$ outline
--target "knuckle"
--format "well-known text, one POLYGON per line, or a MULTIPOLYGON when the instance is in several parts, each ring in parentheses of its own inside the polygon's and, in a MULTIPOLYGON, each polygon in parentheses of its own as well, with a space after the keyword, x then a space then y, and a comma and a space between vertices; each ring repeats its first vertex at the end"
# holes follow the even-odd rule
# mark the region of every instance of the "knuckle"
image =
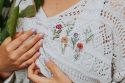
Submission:
POLYGON ((32 41, 33 44, 35 42, 39 40, 37 38, 33 38, 32 41))
POLYGON ((26 63, 22 63, 20 67, 20 65, 18 66, 22 69, 23 67, 23 69, 28 67, 30 65, 28 64, 25 62, 26 63))
POLYGON ((30 52, 28 52, 23 55, 26 57, 28 57, 32 55, 30 52))
POLYGON ((40 48, 40 45, 37 45, 37 44, 33 46, 31 50, 35 52, 36 54, 36 50, 38 53, 38 49, 40 48))
POLYGON ((24 55, 24 57, 26 57, 30 54, 26 52, 24 55))
POLYGON ((32 58, 30 62, 28 63, 33 63, 36 59, 37 58, 32 58))
POLYGON ((39 49, 40 47, 41 46, 37 45, 32 49, 35 51, 39 49))
POLYGON ((32 64, 33 60, 29 60, 26 64, 28 65, 32 64))
POLYGON ((49 62, 50 66, 54 68, 55 68, 55 65, 54 64, 49 62))
POLYGON ((26 32, 25 36, 27 36, 27 37, 32 35, 32 33, 33 32, 30 31, 26 32))
POLYGON ((48 63, 50 66, 55 68, 55 65, 53 63, 49 62, 48 63))
POLYGON ((55 70, 57 70, 57 66, 56 65, 51 63, 50 66, 55 70))
POLYGON ((27 67, 31 64, 31 62, 28 62, 24 63, 24 66, 27 67))
POLYGON ((9 45, 8 44, 5 48, 7 52, 11 52, 9 51, 11 50, 9 45))
POLYGON ((18 37, 18 42, 23 42, 24 40, 23 36, 22 38, 21 36, 19 39, 18 37))
POLYGON ((10 54, 9 59, 13 62, 17 61, 16 60, 16 57, 14 55, 10 54))
POLYGON ((13 64, 16 68, 20 68, 20 64, 18 62, 14 62, 13 64))
POLYGON ((28 49, 29 47, 29 45, 23 45, 23 49, 28 49))
POLYGON ((35 37, 34 35, 33 41, 35 42, 41 39, 40 38, 37 34, 35 37))

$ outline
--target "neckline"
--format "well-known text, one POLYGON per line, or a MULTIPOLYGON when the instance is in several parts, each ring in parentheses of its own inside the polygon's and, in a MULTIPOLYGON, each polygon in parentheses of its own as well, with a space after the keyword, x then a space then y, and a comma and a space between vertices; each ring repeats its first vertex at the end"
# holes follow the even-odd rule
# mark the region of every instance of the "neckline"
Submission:
MULTIPOLYGON (((52 19, 52 18, 59 17, 60 15, 63 15, 65 13, 70 10, 76 7, 76 6, 79 5, 83 0, 79 0, 78 2, 65 9, 64 11, 62 11, 59 13, 53 16, 47 16, 45 12, 41 6, 40 11, 41 13, 39 14, 44 15, 45 18, 47 18, 47 19, 52 19)), ((85 0, 84 1, 85 1, 85 0)))

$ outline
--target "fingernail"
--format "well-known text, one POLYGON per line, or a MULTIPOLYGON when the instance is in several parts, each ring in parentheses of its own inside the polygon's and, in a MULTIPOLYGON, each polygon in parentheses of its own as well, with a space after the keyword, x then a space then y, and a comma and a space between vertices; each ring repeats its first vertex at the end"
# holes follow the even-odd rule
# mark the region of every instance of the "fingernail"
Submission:
POLYGON ((43 34, 39 34, 39 36, 42 40, 43 38, 43 34))
POLYGON ((36 31, 36 29, 35 28, 30 29, 33 30, 31 31, 35 33, 36 31))
POLYGON ((44 63, 45 61, 46 63, 50 61, 48 57, 45 57, 44 59, 44 63))
POLYGON ((38 44, 42 47, 43 47, 43 43, 41 42, 38 44))
POLYGON ((41 54, 39 51, 37 54, 38 58, 41 54))
POLYGON ((41 43, 41 47, 43 47, 43 43, 41 43))
POLYGON ((20 32, 24 31, 24 29, 22 28, 20 28, 19 31, 20 32))

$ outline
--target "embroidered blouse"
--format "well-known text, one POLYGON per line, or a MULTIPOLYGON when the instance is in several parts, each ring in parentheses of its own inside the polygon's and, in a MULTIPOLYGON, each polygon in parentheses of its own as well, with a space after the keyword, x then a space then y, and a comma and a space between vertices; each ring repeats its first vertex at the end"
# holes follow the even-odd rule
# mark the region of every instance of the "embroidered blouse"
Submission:
MULTIPOLYGON (((42 40, 43 44, 43 48, 40 49, 41 55, 37 61, 36 62, 39 68, 40 67, 44 72, 43 65, 43 59, 46 57, 50 57, 61 70, 75 83, 109 83, 114 82, 119 83, 117 82, 125 83, 125 29, 125 1, 123 0, 80 0, 80 1, 71 7, 64 11, 56 15, 51 17, 47 17, 43 9, 41 7, 40 9, 36 16, 32 18, 25 18, 19 19, 18 27, 18 31, 21 28, 25 29, 23 30, 28 30, 34 27, 37 31, 37 33, 40 33, 44 35, 44 39, 42 40)), ((26 5, 29 3, 30 5, 31 0, 27 0, 21 5, 26 5)), ((44 74, 48 76, 48 72, 47 74, 45 70, 44 74)), ((19 71, 15 72, 19 75, 19 71)), ((18 78, 16 79, 22 79, 20 78, 22 77, 18 78)), ((24 80, 24 76, 23 79, 21 80, 24 80)))

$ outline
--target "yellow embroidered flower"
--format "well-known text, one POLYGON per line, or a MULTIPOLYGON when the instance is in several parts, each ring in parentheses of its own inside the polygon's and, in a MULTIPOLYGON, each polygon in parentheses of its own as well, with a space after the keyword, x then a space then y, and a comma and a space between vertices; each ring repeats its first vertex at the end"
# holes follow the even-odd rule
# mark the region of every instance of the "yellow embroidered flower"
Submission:
POLYGON ((68 37, 66 36, 62 36, 61 39, 61 43, 66 44, 68 43, 68 37))

